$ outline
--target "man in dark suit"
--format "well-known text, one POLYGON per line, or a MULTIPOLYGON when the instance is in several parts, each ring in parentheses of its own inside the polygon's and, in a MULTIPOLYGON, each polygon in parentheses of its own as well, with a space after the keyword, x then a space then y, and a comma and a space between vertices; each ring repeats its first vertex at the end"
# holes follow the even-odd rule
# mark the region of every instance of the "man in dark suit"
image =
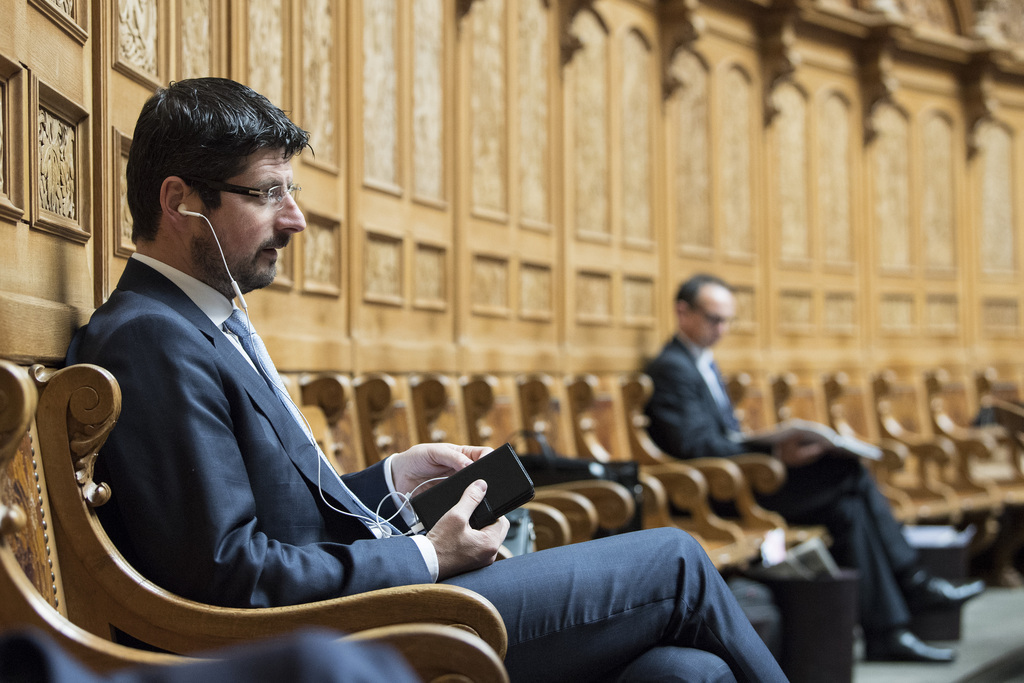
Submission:
POLYGON ((244 293, 272 282, 278 253, 306 224, 295 200, 291 158, 307 146, 308 136, 262 96, 231 80, 209 78, 178 82, 157 92, 145 105, 137 123, 127 167, 127 187, 137 249, 114 292, 76 336, 67 354, 67 363, 94 362, 112 371, 123 392, 122 413, 99 459, 102 476, 116 492, 103 520, 118 546, 141 572, 162 586, 192 599, 232 606, 288 605, 391 586, 442 580, 474 590, 489 599, 502 615, 510 638, 506 664, 513 680, 784 680, 781 672, 696 541, 678 530, 659 529, 539 552, 493 563, 509 524, 504 518, 480 531, 467 522, 485 492, 485 482, 475 482, 427 534, 410 534, 414 517, 394 500, 466 466, 485 454, 484 449, 446 444, 419 445, 360 472, 338 476, 322 456, 297 410, 280 387, 274 366, 244 313, 244 293))
MULTIPOLYGON (((825 524, 834 540, 832 550, 839 563, 859 570, 860 621, 865 633, 867 658, 945 662, 953 660, 953 650, 928 646, 907 629, 913 609, 963 602, 983 590, 981 581, 958 587, 930 576, 919 567, 916 552, 906 542, 889 506, 864 467, 855 458, 829 455, 819 443, 808 444, 796 438, 776 445, 774 453, 787 467, 787 480, 776 494, 760 497, 760 502, 795 524, 825 524)), ((699 274, 682 283, 676 297, 677 333, 645 369, 655 386, 646 410, 650 420, 650 436, 663 451, 677 458, 728 457, 745 451, 737 439, 740 428, 713 357, 710 349, 723 337, 736 313, 735 299, 727 283, 713 275, 699 274)))

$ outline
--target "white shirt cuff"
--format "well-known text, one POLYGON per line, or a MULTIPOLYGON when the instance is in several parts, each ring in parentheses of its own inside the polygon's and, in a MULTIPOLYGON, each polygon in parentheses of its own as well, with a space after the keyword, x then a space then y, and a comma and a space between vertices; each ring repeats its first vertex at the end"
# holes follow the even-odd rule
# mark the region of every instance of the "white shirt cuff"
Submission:
MULTIPOLYGON (((397 494, 393 479, 391 455, 384 461, 384 473, 387 487, 394 503, 399 509, 399 514, 411 529, 418 521, 417 517, 411 506, 405 503, 405 499, 397 494)), ((421 554, 433 581, 436 582, 439 574, 439 565, 436 551, 431 541, 424 535, 418 535, 411 536, 421 554)))

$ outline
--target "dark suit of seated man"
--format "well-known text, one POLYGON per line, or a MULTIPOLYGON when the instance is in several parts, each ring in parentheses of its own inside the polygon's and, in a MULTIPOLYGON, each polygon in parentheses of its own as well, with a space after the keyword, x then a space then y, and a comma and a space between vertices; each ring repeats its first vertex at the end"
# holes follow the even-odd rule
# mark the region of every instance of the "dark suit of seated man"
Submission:
POLYGON ((271 283, 279 250, 306 225, 295 199, 291 158, 307 146, 308 136, 262 96, 233 81, 209 78, 181 81, 157 92, 143 108, 135 130, 127 167, 127 192, 137 250, 111 296, 72 341, 66 362, 94 362, 113 372, 124 396, 121 415, 100 457, 101 475, 117 493, 102 520, 116 544, 139 570, 161 586, 194 600, 241 607, 295 604, 399 585, 444 581, 474 590, 492 602, 503 617, 510 638, 506 664, 513 680, 716 680, 779 681, 785 678, 699 545, 680 530, 658 529, 493 561, 509 525, 504 518, 482 530, 471 529, 467 520, 485 492, 483 481, 470 486, 458 504, 425 535, 407 535, 412 521, 407 510, 397 511, 393 497, 463 468, 484 454, 484 449, 446 444, 419 445, 360 472, 336 476, 279 386, 276 370, 243 311, 245 293, 271 283))
MULTIPOLYGON (((809 445, 795 440, 777 446, 775 455, 787 466, 787 480, 777 493, 759 498, 763 505, 782 514, 792 524, 825 524, 834 540, 833 552, 840 564, 859 570, 860 621, 866 636, 866 655, 872 659, 904 659, 941 662, 953 660, 953 650, 927 646, 908 630, 912 608, 961 602, 982 592, 981 581, 959 587, 927 575, 919 566, 916 553, 906 542, 888 504, 863 466, 852 457, 830 457, 818 443, 809 445)), ((663 451, 677 458, 728 457, 745 451, 731 436, 740 429, 710 350, 727 330, 736 310, 735 299, 727 284, 715 276, 699 274, 682 283, 675 298, 678 331, 646 369, 655 387, 645 411, 650 419, 650 436, 663 451)))

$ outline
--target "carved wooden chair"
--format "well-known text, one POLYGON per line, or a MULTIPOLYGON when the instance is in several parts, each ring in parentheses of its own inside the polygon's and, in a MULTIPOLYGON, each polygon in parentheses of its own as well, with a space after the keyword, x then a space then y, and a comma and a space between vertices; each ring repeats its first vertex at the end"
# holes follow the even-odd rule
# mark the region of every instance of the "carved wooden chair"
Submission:
POLYGON ((903 469, 910 452, 904 444, 887 439, 881 439, 870 433, 871 422, 866 418, 865 394, 857 387, 851 387, 848 376, 845 372, 826 373, 822 380, 829 426, 840 434, 878 445, 882 450, 882 459, 868 465, 880 490, 886 497, 896 518, 905 522, 916 522, 918 512, 914 501, 906 491, 890 484, 891 473, 903 469))
MULTIPOLYGON (((357 638, 378 638, 398 648, 427 680, 460 675, 472 680, 507 681, 501 661, 507 643, 503 622, 491 604, 477 594, 448 585, 407 586, 301 605, 262 609, 232 609, 191 602, 153 585, 131 567, 111 542, 97 519, 95 509, 117 494, 91 477, 95 461, 120 411, 120 391, 113 377, 98 366, 80 365, 53 372, 34 365, 31 375, 43 389, 36 413, 40 496, 45 495, 52 512, 47 521, 50 559, 55 564, 53 596, 73 624, 106 640, 119 631, 158 648, 175 653, 189 653, 315 626, 350 632, 357 638)), ((5 373, 24 372, 16 366, 2 365, 5 373)))
POLYGON ((895 373, 886 370, 874 374, 871 381, 872 405, 879 437, 902 444, 908 451, 903 469, 888 471, 887 484, 904 492, 909 496, 915 511, 914 516, 917 522, 946 523, 958 524, 962 521, 963 513, 953 489, 943 481, 942 470, 958 456, 954 444, 944 437, 933 438, 916 430, 916 395, 911 388, 904 387, 898 392, 895 373))

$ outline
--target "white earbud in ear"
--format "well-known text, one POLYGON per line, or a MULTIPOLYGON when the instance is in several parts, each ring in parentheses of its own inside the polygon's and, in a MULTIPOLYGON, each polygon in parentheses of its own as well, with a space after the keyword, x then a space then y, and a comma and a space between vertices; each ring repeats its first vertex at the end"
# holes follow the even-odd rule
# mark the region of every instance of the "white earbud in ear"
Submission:
POLYGON ((186 203, 181 203, 177 208, 177 210, 180 214, 189 216, 200 217, 202 214, 188 210, 186 203))

